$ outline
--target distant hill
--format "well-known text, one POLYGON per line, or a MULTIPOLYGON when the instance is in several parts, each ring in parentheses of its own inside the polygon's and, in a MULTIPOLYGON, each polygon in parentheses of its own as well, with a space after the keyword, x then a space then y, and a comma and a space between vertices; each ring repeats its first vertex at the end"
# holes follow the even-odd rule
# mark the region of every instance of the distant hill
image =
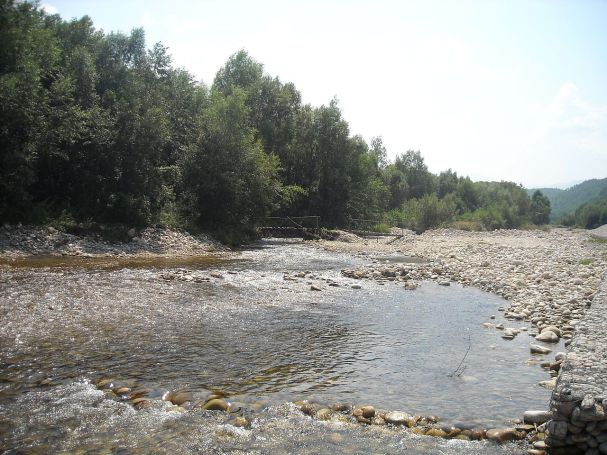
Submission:
MULTIPOLYGON (((593 179, 584 181, 565 190, 556 188, 539 188, 542 193, 547 196, 551 204, 551 213, 550 218, 552 223, 559 220, 564 215, 574 210, 583 203, 602 197, 607 197, 607 178, 601 179, 593 179)), ((538 189, 537 188, 527 190, 530 196, 538 189)))

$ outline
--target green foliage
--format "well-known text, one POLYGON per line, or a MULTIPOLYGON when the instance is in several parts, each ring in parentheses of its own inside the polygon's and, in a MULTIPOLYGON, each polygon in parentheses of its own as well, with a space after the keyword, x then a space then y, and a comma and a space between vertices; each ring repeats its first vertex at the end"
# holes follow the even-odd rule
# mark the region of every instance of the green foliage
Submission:
POLYGON ((607 197, 585 203, 581 205, 573 212, 565 216, 561 219, 561 223, 566 226, 576 226, 588 229, 594 229, 607 223, 607 197))
POLYGON ((534 224, 539 225, 546 224, 549 222, 550 212, 551 208, 549 199, 538 190, 536 190, 533 194, 531 201, 531 220, 534 224))
MULTIPOLYGON (((544 188, 540 189, 543 194, 547 196, 551 204, 551 222, 557 222, 569 214, 574 212, 576 208, 585 203, 605 197, 607 197, 607 178, 601 179, 593 179, 585 181, 565 190, 554 188, 544 188)), ((537 190, 531 188, 528 192, 530 196, 537 190)))
POLYGON ((419 151, 415 151, 409 150, 404 154, 397 156, 394 163, 394 167, 403 174, 408 187, 407 198, 419 198, 434 192, 436 188, 436 177, 429 172, 419 151))
MULTIPOLYGON (((381 137, 373 138, 369 144, 360 136, 352 135, 336 99, 319 107, 302 105, 300 92, 292 85, 265 73, 263 66, 242 50, 231 56, 217 74, 210 89, 195 80, 186 70, 173 67, 166 47, 157 42, 148 49, 143 28, 127 33, 106 33, 96 29, 88 16, 64 22, 58 15, 50 16, 30 2, 5 0, 0 3, 0 221, 50 223, 66 227, 117 225, 117 236, 127 227, 160 224, 172 227, 211 231, 228 243, 238 243, 254 236, 256 225, 268 215, 317 215, 326 226, 346 226, 351 219, 377 220, 375 229, 389 230, 387 222, 421 231, 454 222, 483 228, 514 227, 546 219, 546 199, 537 195, 532 201, 522 188, 512 183, 473 182, 449 170, 437 176, 429 171, 420 152, 409 150, 390 163, 381 137)), ((592 206, 578 216, 587 224, 603 219, 592 206)))
POLYGON ((186 161, 184 168, 184 182, 193 202, 191 216, 201 225, 214 229, 224 225, 246 229, 254 224, 254 221, 267 215, 279 200, 281 189, 277 176, 278 170, 278 162, 277 157, 265 154, 261 145, 254 137, 253 130, 248 125, 248 110, 245 105, 245 93, 239 89, 235 89, 230 95, 225 96, 217 92, 213 92, 209 106, 203 111, 201 121, 205 134, 201 135, 193 151, 186 161))
POLYGON ((389 233, 391 229, 391 228, 390 224, 386 223, 377 223, 371 226, 371 231, 381 233, 389 233))
POLYGON ((418 199, 411 199, 404 205, 401 216, 402 226, 416 231, 417 232, 422 232, 430 228, 438 227, 452 219, 455 213, 456 208, 453 202, 446 199, 439 199, 436 194, 430 194, 418 199))

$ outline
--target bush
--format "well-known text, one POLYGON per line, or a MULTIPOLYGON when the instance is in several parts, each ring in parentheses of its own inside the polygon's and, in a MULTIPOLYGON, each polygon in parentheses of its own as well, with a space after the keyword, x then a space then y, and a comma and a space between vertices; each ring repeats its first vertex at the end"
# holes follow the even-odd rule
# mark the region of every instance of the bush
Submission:
POLYGON ((467 231, 481 231, 485 230, 484 227, 480 221, 468 220, 455 220, 448 224, 450 228, 457 229, 467 231))
POLYGON ((572 213, 565 215, 560 222, 566 226, 576 226, 588 229, 592 229, 607 224, 607 199, 599 199, 601 200, 586 203, 581 205, 572 213))
POLYGON ((408 228, 412 229, 419 233, 423 232, 427 229, 437 227, 451 220, 456 212, 455 204, 445 199, 439 199, 435 194, 425 196, 420 199, 414 199, 407 201, 403 209, 403 225, 408 228))
POLYGON ((371 227, 371 230, 375 232, 388 233, 390 232, 391 228, 390 224, 386 223, 377 223, 371 227))

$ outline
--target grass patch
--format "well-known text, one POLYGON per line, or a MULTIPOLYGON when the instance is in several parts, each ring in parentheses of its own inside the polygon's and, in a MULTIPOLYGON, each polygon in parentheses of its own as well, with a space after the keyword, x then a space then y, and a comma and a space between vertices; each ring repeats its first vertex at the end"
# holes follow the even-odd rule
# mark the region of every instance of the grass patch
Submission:
POLYGON ((594 259, 590 258, 583 258, 585 259, 581 259, 579 262, 580 265, 591 265, 594 261, 594 259))
POLYGON ((473 220, 456 220, 446 225, 451 228, 460 230, 469 231, 483 231, 485 230, 481 222, 473 220))
POLYGON ((603 239, 595 238, 594 237, 590 239, 590 242, 595 243, 603 244, 607 244, 607 239, 603 239))
POLYGON ((529 231, 536 230, 540 230, 546 232, 550 232, 551 228, 549 225, 545 224, 541 225, 537 225, 532 223, 525 223, 518 229, 529 231))
POLYGON ((371 227, 371 231, 376 232, 385 233, 389 233, 391 229, 390 225, 386 223, 377 223, 371 227))

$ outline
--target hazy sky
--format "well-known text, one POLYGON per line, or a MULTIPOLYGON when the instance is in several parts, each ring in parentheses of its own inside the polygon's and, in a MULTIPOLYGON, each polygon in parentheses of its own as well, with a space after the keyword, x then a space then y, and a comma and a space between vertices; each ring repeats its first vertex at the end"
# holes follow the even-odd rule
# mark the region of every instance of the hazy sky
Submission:
POLYGON ((273 75, 295 83, 305 102, 321 106, 336 96, 353 133, 365 137, 382 136, 391 157, 409 149, 420 150, 433 173, 450 168, 475 180, 511 180, 529 187, 568 183, 585 179, 607 177, 607 1, 409 1, 276 1, 42 0, 46 10, 68 19, 88 14, 103 31, 129 31, 135 27, 145 27, 149 47, 159 40, 169 47, 175 65, 183 66, 208 85, 229 56, 243 47, 273 75))

